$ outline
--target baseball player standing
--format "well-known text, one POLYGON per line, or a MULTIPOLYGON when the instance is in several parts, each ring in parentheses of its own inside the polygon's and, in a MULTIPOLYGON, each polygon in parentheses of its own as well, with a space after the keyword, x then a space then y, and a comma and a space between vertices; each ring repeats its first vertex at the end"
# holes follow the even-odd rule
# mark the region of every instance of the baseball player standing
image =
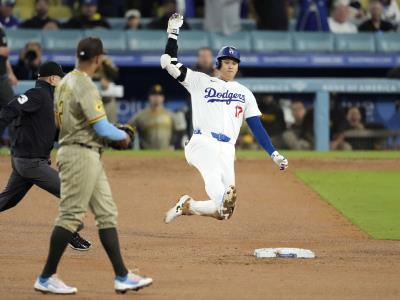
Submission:
POLYGON ((35 290, 46 293, 65 294, 72 294, 77 292, 77 288, 68 286, 56 275, 57 267, 69 240, 80 224, 88 208, 94 213, 96 224, 101 242, 112 264, 115 274, 114 287, 116 291, 123 293, 129 290, 136 290, 148 286, 152 283, 152 279, 139 276, 131 272, 125 267, 120 251, 117 230, 117 208, 113 200, 110 188, 101 159, 104 138, 119 144, 121 148, 127 148, 131 140, 128 134, 108 122, 101 99, 100 95, 92 79, 96 71, 101 65, 104 52, 101 40, 97 38, 87 37, 80 41, 77 48, 77 67, 65 76, 55 91, 55 110, 60 130, 59 140, 60 148, 57 154, 57 163, 60 171, 61 187, 61 199, 58 218, 51 236, 49 254, 44 268, 34 285, 35 290))
POLYGON ((164 222, 168 223, 182 215, 197 215, 214 217, 220 220, 228 220, 232 215, 235 207, 236 195, 234 167, 235 145, 243 120, 245 119, 259 143, 271 157, 281 170, 285 170, 288 165, 287 159, 278 153, 273 146, 267 133, 261 123, 260 118, 261 113, 258 107, 254 96, 250 90, 234 80, 237 73, 241 55, 235 47, 223 47, 219 52, 217 58, 217 68, 220 74, 218 78, 209 76, 200 72, 194 72, 177 61, 177 54, 178 48, 177 41, 183 18, 180 14, 175 14, 170 17, 167 30, 168 38, 165 53, 161 57, 161 67, 186 88, 191 95, 194 133, 185 149, 185 156, 188 163, 198 169, 202 176, 205 183, 205 188, 210 200, 204 201, 197 201, 187 195, 182 196, 175 205, 166 214, 164 222))
MULTIPOLYGON (((41 65, 39 69, 39 77, 34 88, 30 89, 23 94, 14 99, 10 99, 0 112, 0 132, 2 132, 9 124, 13 122, 13 129, 14 133, 11 140, 11 155, 12 173, 8 181, 6 188, 0 194, 0 212, 5 211, 17 205, 23 198, 34 184, 60 198, 60 180, 57 171, 49 166, 51 163, 49 159, 52 148, 56 138, 57 131, 54 116, 54 88, 60 81, 64 74, 60 65, 50 61, 41 65)), ((82 251, 90 249, 91 243, 82 238, 76 231, 70 240, 69 244, 73 249, 82 251)), ((83 228, 82 224, 78 229, 83 228)))

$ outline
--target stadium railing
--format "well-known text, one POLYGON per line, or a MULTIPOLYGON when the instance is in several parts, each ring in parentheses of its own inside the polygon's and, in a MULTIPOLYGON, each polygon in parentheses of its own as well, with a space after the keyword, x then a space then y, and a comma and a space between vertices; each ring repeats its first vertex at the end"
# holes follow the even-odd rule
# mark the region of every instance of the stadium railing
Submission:
MULTIPOLYGON (((400 33, 373 33, 339 34, 315 32, 294 32, 258 31, 243 31, 227 36, 215 33, 210 33, 200 30, 182 31, 183 38, 179 42, 183 42, 186 38, 191 42, 198 41, 197 46, 210 47, 217 51, 223 45, 230 44, 245 52, 275 52, 279 51, 296 52, 369 52, 396 53, 400 52, 400 33)), ((14 51, 21 50, 27 42, 32 41, 42 42, 45 50, 58 50, 63 45, 67 50, 74 45, 76 41, 83 36, 96 35, 103 39, 111 50, 128 50, 131 39, 136 40, 140 37, 140 42, 160 40, 165 41, 166 37, 164 30, 141 30, 133 31, 96 29, 90 30, 67 30, 47 31, 27 29, 6 30, 10 49, 14 51)), ((156 44, 155 46, 149 50, 157 50, 156 44)), ((184 50, 193 50, 190 46, 184 50)))
MULTIPOLYGON (((375 68, 391 68, 400 64, 400 33, 343 34, 321 33, 302 33, 258 31, 245 31, 229 36, 196 30, 182 32, 182 37, 179 42, 180 48, 180 59, 183 63, 190 64, 195 60, 196 50, 201 47, 210 47, 216 52, 222 45, 234 45, 242 52, 242 67, 251 67, 316 68, 324 67, 375 68)), ((155 56, 159 55, 165 47, 166 35, 164 31, 152 30, 125 31, 121 30, 72 30, 44 31, 19 29, 17 30, 7 30, 9 45, 11 50, 10 61, 14 64, 18 59, 18 53, 28 41, 36 41, 42 43, 44 50, 44 58, 59 61, 66 66, 75 64, 74 50, 77 42, 81 37, 89 35, 96 35, 102 38, 106 47, 116 64, 122 66, 159 66, 159 60, 155 56)))
MULTIPOLYGON (((238 81, 245 85, 254 93, 280 93, 289 94, 291 93, 298 94, 302 93, 307 94, 314 94, 314 128, 315 142, 314 149, 318 151, 329 151, 330 144, 329 125, 330 120, 329 111, 329 106, 330 93, 363 94, 400 94, 400 81, 374 78, 348 78, 344 79, 336 78, 310 78, 306 79, 290 78, 240 78, 238 81)), ((371 130, 363 134, 368 134, 372 132, 377 135, 372 137, 398 137, 400 134, 400 130, 384 130, 379 131, 371 130)), ((20 81, 19 85, 16 87, 15 92, 19 94, 34 86, 34 81, 20 81)), ((359 137, 360 133, 349 132, 347 137, 359 137)))

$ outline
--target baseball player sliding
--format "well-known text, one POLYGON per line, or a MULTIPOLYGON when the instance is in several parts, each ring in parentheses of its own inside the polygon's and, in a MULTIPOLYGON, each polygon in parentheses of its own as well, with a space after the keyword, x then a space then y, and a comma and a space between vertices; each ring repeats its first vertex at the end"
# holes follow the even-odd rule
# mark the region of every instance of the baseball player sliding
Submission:
POLYGON ((239 51, 234 47, 224 47, 218 52, 217 61, 217 68, 219 72, 219 77, 212 77, 200 72, 195 72, 179 63, 177 59, 179 29, 183 22, 183 17, 177 13, 170 17, 167 30, 168 40, 165 51, 161 58, 161 67, 186 88, 191 95, 194 133, 185 149, 185 156, 188 163, 198 169, 202 176, 205 183, 205 188, 210 200, 198 201, 187 195, 182 196, 175 205, 166 213, 165 222, 169 223, 176 218, 182 215, 194 215, 207 216, 222 220, 228 220, 232 215, 235 207, 236 195, 234 167, 235 145, 243 119, 245 119, 259 143, 271 157, 281 170, 285 170, 288 166, 288 160, 276 151, 266 131, 263 127, 260 120, 261 113, 258 107, 254 96, 250 90, 234 80, 237 73, 240 60, 239 51))

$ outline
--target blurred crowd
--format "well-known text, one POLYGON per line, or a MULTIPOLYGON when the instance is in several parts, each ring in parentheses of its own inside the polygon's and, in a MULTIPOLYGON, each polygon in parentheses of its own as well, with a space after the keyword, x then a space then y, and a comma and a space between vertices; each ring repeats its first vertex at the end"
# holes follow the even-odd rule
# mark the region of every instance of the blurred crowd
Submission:
MULTIPOLYGON (((301 150, 313 150, 315 141, 314 136, 314 109, 310 103, 307 106, 304 101, 300 99, 280 99, 274 95, 266 94, 258 94, 257 99, 262 115, 261 119, 264 126, 268 132, 274 145, 280 149, 301 150)), ((366 122, 366 112, 364 107, 360 105, 354 105, 344 108, 339 100, 336 94, 332 94, 330 101, 330 122, 329 126, 330 142, 330 149, 347 151, 354 150, 380 150, 385 149, 387 140, 384 135, 371 135, 368 130, 384 129, 383 124, 366 122)), ((252 137, 251 133, 245 125, 241 131, 238 143, 239 147, 246 149, 258 149, 259 147, 252 137)))
MULTIPOLYGON (((254 19, 259 30, 288 30, 291 23, 295 22, 295 29, 301 31, 328 31, 340 33, 350 33, 368 31, 390 31, 397 30, 400 21, 399 0, 229 0, 148 0, 144 1, 134 0, 31 0, 0 0, 0 24, 7 28, 24 28, 54 30, 61 28, 66 29, 75 29, 112 28, 107 18, 125 18, 124 28, 128 30, 149 29, 165 29, 169 17, 173 12, 178 12, 189 18, 203 18, 204 30, 228 35, 241 30, 241 19, 254 19), (143 24, 141 18, 151 18, 150 22, 143 24)), ((185 21, 183 28, 190 29, 190 25, 185 21)))
MULTIPOLYGON (((400 19, 397 0, 330 0, 202 0, 149 0, 145 1, 125 0, 106 1, 102 0, 0 0, 0 27, 41 29, 45 30, 72 29, 112 28, 107 18, 125 18, 125 30, 152 29, 165 29, 170 15, 177 11, 190 18, 204 18, 204 29, 229 34, 240 30, 241 18, 254 18, 259 30, 288 30, 290 20, 296 20, 296 29, 304 31, 328 31, 340 33, 352 33, 360 31, 395 31, 400 19), (31 18, 21 19, 15 16, 24 3, 32 4, 31 18), (62 7, 62 17, 56 17, 54 12, 50 15, 51 9, 62 7), (141 18, 152 18, 144 27, 141 18)), ((192 134, 190 105, 175 111, 170 111, 163 105, 166 99, 164 88, 159 84, 155 84, 148 92, 148 104, 144 110, 135 114, 128 122, 137 128, 139 136, 139 149, 182 149, 185 140, 192 134)), ((262 94, 256 96, 262 113, 262 121, 276 147, 281 149, 310 150, 314 148, 314 115, 313 108, 308 106, 300 99, 292 99, 284 105, 274 95, 262 94)), ((360 140, 356 134, 371 129, 383 129, 381 124, 369 124, 365 122, 365 112, 361 106, 349 107, 345 110, 336 105, 339 101, 331 100, 330 145, 332 150, 371 149, 381 149, 385 147, 385 139, 378 137, 360 140)), ((10 98, 6 94, 3 86, 10 79, 14 86, 18 80, 36 80, 39 66, 42 62, 42 46, 36 42, 28 42, 20 53, 18 62, 11 68, 9 62, 1 61, 0 77, 1 81, 0 98, 10 98)), ((119 69, 107 56, 96 76, 101 90, 106 91, 112 88, 118 79, 119 69)), ((214 67, 213 51, 206 47, 198 49, 197 60, 191 69, 218 77, 218 72, 214 67)), ((110 122, 118 122, 116 95, 104 93, 103 101, 110 122)), ((238 147, 249 149, 259 148, 248 128, 244 125, 238 140, 238 147)), ((398 69, 394 69, 390 77, 400 78, 398 69)), ((182 27, 190 30, 190 26, 186 21, 182 27)), ((0 57, 6 57, 8 53, 0 53, 0 57)))

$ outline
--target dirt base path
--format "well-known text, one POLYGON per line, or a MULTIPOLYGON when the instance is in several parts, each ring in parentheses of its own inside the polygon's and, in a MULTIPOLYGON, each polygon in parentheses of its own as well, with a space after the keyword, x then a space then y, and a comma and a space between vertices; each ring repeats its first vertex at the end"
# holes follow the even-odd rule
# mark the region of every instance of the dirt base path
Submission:
MULTIPOLYGON (((226 222, 200 217, 182 217, 167 226, 163 222, 164 213, 175 202, 179 195, 187 193, 200 200, 206 197, 200 175, 181 158, 147 158, 107 156, 105 161, 114 196, 119 208, 120 239, 126 263, 131 268, 138 266, 143 273, 153 277, 155 281, 153 286, 138 293, 130 293, 125 296, 116 295, 113 290, 112 270, 97 236, 92 215, 88 215, 85 221, 86 227, 83 234, 94 243, 93 249, 86 253, 78 253, 68 248, 59 269, 60 276, 69 284, 78 287, 79 292, 73 299, 120 299, 124 297, 143 299, 400 299, 400 241, 375 241, 359 230, 297 179, 293 173, 293 166, 287 173, 281 173, 267 160, 239 160, 236 165, 238 196, 238 204, 234 216, 226 222), (262 247, 302 247, 312 249, 319 257, 313 260, 280 259, 274 260, 258 260, 252 256, 254 249, 262 247)), ((34 292, 32 286, 35 278, 41 270, 47 253, 49 237, 57 211, 57 200, 42 190, 34 188, 17 207, 0 215, 0 299, 40 299, 42 295, 34 292)), ((10 170, 8 157, 0 157, 0 182, 4 185, 10 170)), ((291 164, 297 168, 310 166, 307 162, 297 160, 291 164)), ((47 295, 46 299, 60 298, 47 295)), ((311 168, 319 168, 316 163, 311 168)))

